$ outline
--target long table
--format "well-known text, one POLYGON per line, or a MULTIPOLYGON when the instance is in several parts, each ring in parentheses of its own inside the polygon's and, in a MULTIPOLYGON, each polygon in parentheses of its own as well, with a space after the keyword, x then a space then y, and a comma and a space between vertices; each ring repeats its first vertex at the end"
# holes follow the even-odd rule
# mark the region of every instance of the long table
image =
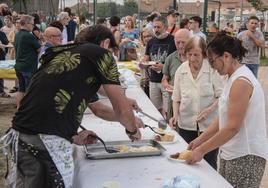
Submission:
POLYGON ((2 60, 4 61, 0 61, 0 78, 9 79, 16 79, 16 75, 14 67, 15 63, 15 60, 2 60))
MULTIPOLYGON (((0 61, 0 78, 9 79, 16 79, 16 75, 14 67, 15 63, 15 60, 3 60, 5 61, 0 61)), ((118 66, 118 68, 122 68, 129 69, 135 72, 139 72, 139 69, 137 65, 134 61, 127 61, 125 62, 117 62, 118 66)))
MULTIPOLYGON (((171 161, 166 158, 169 154, 185 150, 187 146, 186 142, 178 135, 176 135, 178 139, 177 143, 163 145, 167 151, 161 156, 115 159, 95 160, 86 159, 83 147, 75 146, 74 158, 75 160, 75 170, 74 187, 79 188, 102 188, 104 182, 111 181, 115 181, 120 183, 120 188, 161 188, 164 181, 169 178, 179 175, 191 175, 196 177, 200 180, 201 188, 226 188, 233 187, 204 160, 194 165, 189 165, 184 163, 171 161)), ((123 127, 119 123, 113 122, 109 122, 102 120, 87 112, 83 118, 82 125, 88 129, 95 131, 98 135, 106 141, 124 140, 128 140, 123 127)), ((161 115, 141 89, 136 87, 126 89, 126 95, 137 100, 138 103, 144 111, 158 119, 162 119, 161 115)), ((142 135, 142 139, 152 139, 154 134, 147 128, 145 129, 141 129, 142 135)), ((146 124, 157 127, 157 123, 145 117, 141 117, 146 124)), ((103 100, 107 103, 107 99, 103 100)))

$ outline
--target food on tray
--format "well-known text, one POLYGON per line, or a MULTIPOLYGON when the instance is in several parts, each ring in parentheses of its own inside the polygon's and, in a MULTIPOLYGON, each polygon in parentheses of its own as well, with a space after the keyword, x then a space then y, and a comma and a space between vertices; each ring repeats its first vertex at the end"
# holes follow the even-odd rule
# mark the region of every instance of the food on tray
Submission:
POLYGON ((119 145, 115 146, 116 148, 117 149, 118 149, 120 153, 138 152, 147 152, 158 151, 158 149, 152 146, 147 146, 135 147, 124 145, 119 145))
POLYGON ((163 136, 161 136, 161 141, 166 142, 172 142, 173 141, 175 136, 174 135, 174 134, 169 133, 165 133, 165 135, 163 136))
POLYGON ((170 155, 170 158, 175 159, 182 160, 186 160, 192 155, 192 151, 188 150, 184 150, 186 151, 182 151, 181 153, 177 153, 170 155))
POLYGON ((166 142, 173 142, 175 137, 175 135, 169 132, 164 132, 166 131, 160 128, 154 129, 157 130, 155 131, 162 134, 166 134, 164 136, 158 135, 157 134, 154 138, 155 141, 166 142))

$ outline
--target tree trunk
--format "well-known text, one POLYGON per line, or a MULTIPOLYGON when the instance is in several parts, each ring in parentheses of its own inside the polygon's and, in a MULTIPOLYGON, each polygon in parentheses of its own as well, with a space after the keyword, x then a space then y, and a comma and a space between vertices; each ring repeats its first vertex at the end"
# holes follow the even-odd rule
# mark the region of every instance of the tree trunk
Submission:
MULTIPOLYGON (((266 58, 265 49, 265 45, 262 49, 261 47, 261 58, 266 58)), ((265 32, 264 28, 265 24, 263 19, 263 23, 260 28, 261 28, 261 32, 263 33, 264 39, 265 41, 265 32)), ((262 11, 262 15, 264 19, 265 18, 264 15, 265 17, 264 12, 265 11, 262 11)))
POLYGON ((22 0, 22 1, 24 8, 25 12, 28 13, 26 0, 22 0))

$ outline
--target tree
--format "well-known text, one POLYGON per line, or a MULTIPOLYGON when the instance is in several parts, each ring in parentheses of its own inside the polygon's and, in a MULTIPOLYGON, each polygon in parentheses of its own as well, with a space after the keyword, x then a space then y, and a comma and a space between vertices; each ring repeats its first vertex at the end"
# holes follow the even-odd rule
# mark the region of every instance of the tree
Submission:
POLYGON ((15 4, 17 3, 18 4, 22 3, 24 7, 25 12, 28 12, 27 5, 27 1, 29 0, 12 0, 12 3, 15 4))
POLYGON ((123 16, 129 15, 133 15, 133 14, 138 12, 138 5, 136 0, 124 0, 124 6, 120 6, 121 10, 120 11, 123 16))
MULTIPOLYGON (((263 0, 248 0, 248 2, 250 2, 253 7, 258 11, 261 11, 262 13, 262 18, 264 19, 265 17, 264 15, 267 10, 268 12, 268 5, 263 5, 265 4, 261 1, 263 0)), ((260 26, 262 33, 263 31, 263 33, 265 37, 265 33, 263 29, 264 29, 264 21, 265 20, 261 20, 261 28, 260 26)), ((261 52, 261 56, 262 58, 266 58, 265 52, 265 48, 263 49, 262 47, 261 52)))

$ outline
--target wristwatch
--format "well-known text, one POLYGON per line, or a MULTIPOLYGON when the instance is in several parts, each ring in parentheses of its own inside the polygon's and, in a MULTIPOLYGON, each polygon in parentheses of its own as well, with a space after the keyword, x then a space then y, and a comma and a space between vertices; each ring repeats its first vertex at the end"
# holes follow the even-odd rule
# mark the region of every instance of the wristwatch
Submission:
POLYGON ((126 134, 131 135, 129 136, 135 135, 138 131, 137 127, 133 132, 129 131, 126 129, 125 130, 126 134))

